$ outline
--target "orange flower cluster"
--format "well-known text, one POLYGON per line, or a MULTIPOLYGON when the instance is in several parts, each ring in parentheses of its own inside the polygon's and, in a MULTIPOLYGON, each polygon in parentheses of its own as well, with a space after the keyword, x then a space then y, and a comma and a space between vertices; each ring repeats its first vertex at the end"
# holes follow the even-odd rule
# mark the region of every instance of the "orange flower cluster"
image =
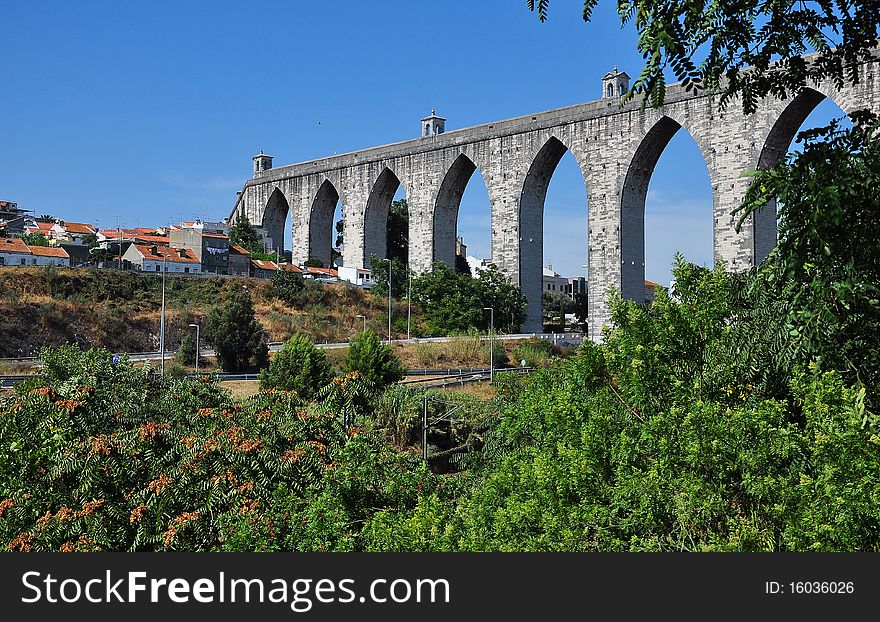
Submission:
POLYGON ((7 510, 15 505, 15 500, 12 498, 8 498, 0 502, 0 519, 7 510))
POLYGON ((237 490, 239 494, 243 494, 247 492, 251 492, 254 490, 254 486, 253 482, 245 482, 245 483, 237 487, 236 491, 237 490))
POLYGON ((302 457, 306 454, 305 450, 301 448, 297 448, 294 450, 288 450, 282 455, 281 460, 283 462, 287 461, 295 463, 302 457))
POLYGON ((253 499, 244 499, 241 506, 240 513, 244 514, 247 513, 252 513, 257 511, 260 505, 258 501, 253 499))
POLYGON ((172 520, 172 523, 164 533, 164 538, 165 548, 167 549, 181 528, 190 522, 197 521, 200 517, 200 512, 183 512, 172 520))
POLYGON ((83 504, 83 508, 81 512, 78 517, 85 516, 89 516, 93 514, 105 504, 105 499, 96 499, 89 502, 83 504))
POLYGON ((198 439, 195 435, 189 435, 181 439, 181 444, 184 444, 188 449, 192 449, 198 439))
POLYGON ((254 439, 246 439, 237 445, 238 450, 244 453, 250 453, 259 449, 262 445, 262 441, 254 439))
POLYGON ((99 435, 91 440, 91 454, 98 454, 106 456, 111 453, 111 447, 107 440, 106 436, 102 435, 99 435))
POLYGON ((199 417, 200 416, 207 417, 212 415, 215 409, 211 408, 200 408, 197 413, 199 417))
POLYGON ((49 386, 45 386, 47 387, 42 387, 30 390, 29 394, 34 395, 41 395, 48 396, 53 399, 57 394, 54 388, 49 386))
POLYGON ((82 404, 82 402, 75 400, 60 400, 55 402, 55 405, 59 408, 63 410, 67 410, 68 412, 72 412, 82 404))
POLYGON ((163 473, 158 478, 154 480, 148 485, 148 489, 155 494, 159 495, 163 488, 174 481, 173 478, 167 476, 163 473))
POLYGON ((32 546, 35 538, 31 533, 21 533, 7 545, 8 551, 19 552, 28 552, 32 550, 32 546))
POLYGON ((146 507, 145 503, 141 503, 132 511, 130 515, 129 522, 131 525, 138 524, 142 521, 147 508, 146 507))
POLYGON ((326 457, 327 453, 327 447, 322 443, 315 440, 308 440, 308 444, 320 454, 326 457))
POLYGON ((162 432, 167 431, 170 426, 168 423, 164 423, 158 424, 152 421, 151 421, 139 427, 139 433, 141 441, 148 442, 152 442, 156 440, 162 432))

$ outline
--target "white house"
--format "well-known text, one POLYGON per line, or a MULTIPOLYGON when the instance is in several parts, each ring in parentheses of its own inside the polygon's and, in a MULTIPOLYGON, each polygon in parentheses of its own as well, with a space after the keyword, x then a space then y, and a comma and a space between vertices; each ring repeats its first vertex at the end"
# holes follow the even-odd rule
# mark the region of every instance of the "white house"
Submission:
POLYGON ((97 232, 96 228, 90 224, 70 222, 60 222, 52 226, 53 238, 63 242, 75 245, 84 245, 84 238, 87 236, 96 236, 97 232))
POLYGON ((0 238, 0 265, 10 266, 14 265, 17 266, 34 265, 34 259, 28 246, 19 238, 0 238))
POLYGON ((169 273, 178 273, 201 274, 201 262, 191 249, 176 248, 154 245, 132 244, 123 256, 123 261, 127 261, 137 269, 146 272, 160 272, 164 270, 169 273))
POLYGON ((70 267, 70 259, 69 255, 63 247, 56 247, 31 246, 29 247, 32 257, 32 265, 44 266, 48 265, 60 267, 70 267))
POLYGON ((569 284, 570 286, 569 279, 561 276, 552 269, 552 265, 549 265, 543 268, 543 291, 552 294, 566 294, 569 284))
POLYGON ((339 279, 350 282, 359 287, 366 289, 371 288, 374 283, 374 279, 371 270, 367 269, 343 266, 339 266, 338 271, 339 279))

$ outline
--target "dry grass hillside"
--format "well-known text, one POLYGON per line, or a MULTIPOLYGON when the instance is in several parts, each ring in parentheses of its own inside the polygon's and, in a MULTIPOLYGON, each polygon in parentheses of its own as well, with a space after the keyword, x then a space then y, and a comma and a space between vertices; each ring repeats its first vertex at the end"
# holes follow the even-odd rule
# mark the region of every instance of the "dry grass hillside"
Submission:
MULTIPOLYGON (((35 355, 42 346, 74 343, 86 347, 105 347, 114 351, 157 351, 161 302, 161 276, 109 270, 5 267, 0 269, 0 357, 35 355)), ((363 328, 358 314, 367 315, 369 326, 382 335, 387 331, 386 302, 359 289, 344 285, 327 285, 309 291, 293 306, 272 297, 269 281, 243 278, 169 276, 166 282, 167 349, 174 350, 189 329, 188 324, 202 322, 212 306, 218 303, 231 288, 245 287, 250 291, 258 319, 264 327, 269 341, 283 341, 295 332, 302 332, 317 342, 346 341, 363 328)), ((406 332, 406 305, 398 302, 393 311, 396 335, 406 332)), ((414 315, 414 325, 420 326, 419 317, 414 315)))

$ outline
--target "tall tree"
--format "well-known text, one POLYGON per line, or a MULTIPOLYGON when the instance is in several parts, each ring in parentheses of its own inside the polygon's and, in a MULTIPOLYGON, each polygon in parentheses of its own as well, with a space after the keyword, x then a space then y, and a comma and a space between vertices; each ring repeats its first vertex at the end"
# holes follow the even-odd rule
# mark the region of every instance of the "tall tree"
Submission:
POLYGON ((256 228, 251 223, 249 219, 246 215, 240 213, 229 230, 230 243, 241 246, 253 254, 266 252, 265 243, 256 228))
MULTIPOLYGON (((628 97, 643 92, 654 107, 662 105, 666 91, 665 73, 668 69, 688 89, 700 88, 721 94, 722 105, 738 96, 746 112, 753 112, 758 99, 767 95, 785 97, 814 82, 830 82, 839 88, 846 82, 858 83, 857 64, 868 59, 876 46, 880 21, 880 1, 822 0, 795 2, 788 0, 745 0, 707 3, 702 0, 618 0, 617 5, 621 23, 634 22, 638 35, 638 49, 646 60, 645 66, 633 84, 628 97), (815 51, 818 55, 806 62, 801 55, 815 51)), ((549 0, 527 0, 528 9, 536 12, 542 22, 548 18, 549 0)), ((584 0, 583 19, 589 22, 599 0, 584 0)))
POLYGON ((205 341, 214 348, 224 370, 230 372, 242 371, 252 367, 260 367, 266 362, 267 350, 263 329, 256 319, 250 294, 245 289, 234 289, 223 304, 212 309, 206 318, 204 330, 205 341))

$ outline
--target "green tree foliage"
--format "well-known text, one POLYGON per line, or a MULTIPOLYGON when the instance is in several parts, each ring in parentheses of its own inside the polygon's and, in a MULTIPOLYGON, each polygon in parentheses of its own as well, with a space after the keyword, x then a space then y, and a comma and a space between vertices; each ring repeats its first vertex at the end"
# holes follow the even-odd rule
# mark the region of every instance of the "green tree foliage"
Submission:
POLYGON ((489 329, 490 313, 483 308, 494 308, 495 330, 512 333, 518 331, 523 321, 526 303, 519 287, 509 281, 493 263, 487 269, 478 271, 478 278, 473 278, 466 274, 457 273, 444 262, 436 261, 432 271, 413 279, 413 299, 421 308, 428 322, 429 333, 445 335, 474 329, 485 331, 489 329))
POLYGON ((574 308, 574 303, 570 297, 563 293, 553 293, 545 291, 542 296, 544 324, 550 324, 556 326, 561 330, 564 323, 564 315, 574 308))
POLYGON ((675 270, 677 301, 662 290, 650 310, 617 298, 612 308, 615 328, 607 332, 604 345, 586 344, 579 355, 533 375, 525 385, 505 387, 479 463, 473 466, 473 484, 464 492, 439 490, 421 497, 415 510, 407 512, 380 511, 364 528, 368 548, 399 550, 769 550, 878 550, 880 512, 873 501, 880 492, 877 420, 865 407, 863 390, 848 387, 835 371, 811 375, 796 367, 787 377, 790 399, 770 398, 749 381, 749 363, 732 356, 731 324, 738 316, 735 280, 720 267, 710 271, 679 262, 675 270))
POLYGON ((262 367, 266 360, 267 350, 262 328, 256 319, 250 294, 244 289, 234 289, 227 297, 222 305, 214 307, 207 316, 204 327, 204 337, 206 342, 214 348, 223 369, 228 372, 244 371, 252 366, 262 367))
POLYGON ((303 265, 307 267, 311 267, 324 268, 324 263, 322 260, 315 258, 311 258, 306 260, 303 265))
POLYGON ((182 365, 194 365, 196 357, 196 345, 193 339, 189 335, 185 335, 181 341, 176 354, 176 361, 182 365))
POLYGON ((406 199, 400 199, 392 202, 389 210, 387 228, 386 258, 390 258, 406 266, 408 259, 409 233, 409 220, 408 207, 406 199))
POLYGON ((24 243, 29 246, 38 246, 49 247, 49 240, 42 233, 36 232, 38 233, 25 233, 20 236, 24 243))
POLYGON ((388 295, 388 276, 389 264, 391 265, 392 275, 391 284, 393 297, 399 299, 406 296, 408 284, 407 280, 408 276, 406 263, 396 260, 390 261, 387 259, 381 259, 374 256, 370 260, 371 271, 374 280, 370 291, 381 298, 386 299, 388 295))
POLYGON ((880 182, 880 142, 876 137, 878 123, 872 115, 854 115, 854 128, 845 131, 836 123, 800 134, 803 150, 792 154, 776 167, 756 174, 742 210, 744 217, 762 209, 779 209, 779 242, 759 274, 755 287, 772 293, 779 321, 767 320, 775 330, 778 356, 788 360, 806 358, 813 360, 821 371, 835 370, 848 380, 867 387, 870 403, 876 406, 880 381, 880 256, 877 252, 877 241, 880 237, 880 200, 874 190, 880 182))
POLYGON ((402 379, 406 371, 400 360, 394 353, 390 346, 382 344, 376 334, 369 329, 360 333, 350 344, 341 368, 346 373, 357 372, 369 386, 375 389, 381 389, 402 379))
POLYGON ((298 334, 290 338, 272 358, 268 367, 260 372, 260 389, 277 389, 296 392, 302 398, 309 401, 317 391, 326 385, 333 379, 334 375, 324 352, 315 347, 314 343, 305 336, 298 334))
POLYGON ((256 228, 251 223, 246 215, 239 213, 229 231, 230 243, 241 246, 247 250, 257 259, 266 259, 262 256, 268 254, 262 237, 256 228))
POLYGON ((288 304, 295 305, 298 301, 301 293, 305 287, 305 280, 300 273, 296 273, 286 270, 277 270, 271 278, 271 295, 288 304))
MULTIPOLYGON (((664 101, 666 86, 664 73, 669 71, 690 90, 697 88, 720 92, 722 104, 739 97, 746 112, 753 112, 759 99, 767 95, 786 97, 813 83, 830 83, 839 88, 846 83, 858 83, 857 64, 869 59, 876 43, 880 21, 880 4, 875 0, 852 2, 845 0, 800 3, 795 8, 790 0, 746 0, 735 3, 707 3, 696 0, 686 0, 682 2, 618 0, 617 7, 622 24, 633 22, 638 33, 638 49, 647 63, 632 86, 630 94, 645 93, 652 106, 659 107, 664 101), (809 63, 800 56, 813 51, 819 53, 809 63)), ((536 11, 541 22, 548 18, 549 0, 527 0, 528 10, 536 11)), ((583 19, 588 22, 600 0, 584 0, 583 19)))

